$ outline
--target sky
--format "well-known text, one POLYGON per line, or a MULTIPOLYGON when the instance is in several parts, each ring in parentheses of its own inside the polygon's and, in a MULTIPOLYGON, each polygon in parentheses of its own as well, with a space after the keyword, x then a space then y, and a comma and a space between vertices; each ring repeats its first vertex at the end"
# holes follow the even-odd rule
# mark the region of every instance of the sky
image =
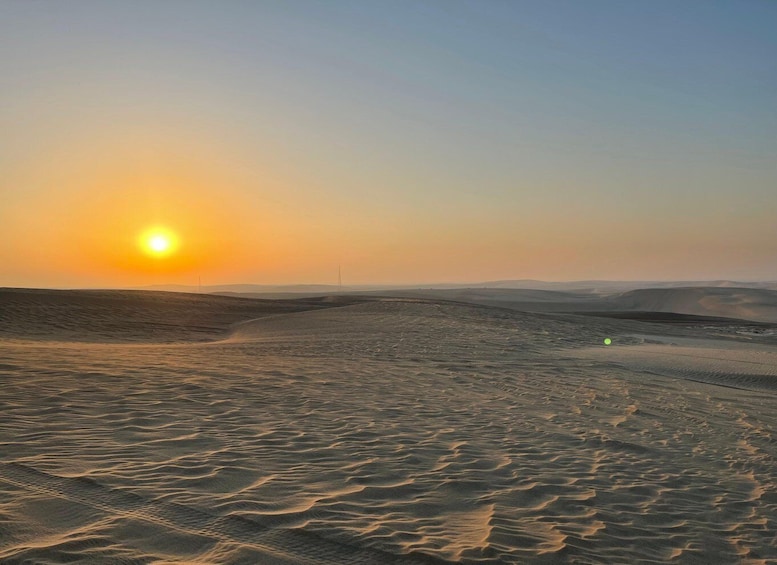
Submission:
POLYGON ((769 0, 602 1, 554 0, 156 1, 0 0, 0 286, 70 288, 139 286, 153 284, 254 284, 337 283, 339 266, 344 284, 460 283, 510 279, 573 280, 777 280, 777 3, 769 0), (154 254, 141 239, 157 226, 176 236, 175 250, 154 254))

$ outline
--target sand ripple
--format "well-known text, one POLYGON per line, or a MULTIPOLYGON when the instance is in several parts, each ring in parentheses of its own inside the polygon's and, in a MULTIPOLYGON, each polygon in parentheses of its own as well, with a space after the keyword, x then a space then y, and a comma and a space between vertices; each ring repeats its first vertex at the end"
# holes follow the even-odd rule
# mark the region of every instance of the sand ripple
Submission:
MULTIPOLYGON (((388 301, 276 316, 243 324, 225 341, 184 345, 0 342, 0 560, 4 563, 345 563, 470 563, 764 563, 776 561, 777 471, 777 413, 769 368, 719 376, 759 387, 721 387, 713 378, 689 380, 683 371, 715 372, 703 359, 689 358, 678 374, 645 366, 642 357, 615 359, 569 349, 599 342, 600 331, 628 327, 622 322, 533 315, 482 307, 407 301, 388 301)), ((773 353, 765 350, 742 359, 708 349, 704 355, 770 365, 773 353)), ((623 336, 629 344, 642 338, 623 336)))

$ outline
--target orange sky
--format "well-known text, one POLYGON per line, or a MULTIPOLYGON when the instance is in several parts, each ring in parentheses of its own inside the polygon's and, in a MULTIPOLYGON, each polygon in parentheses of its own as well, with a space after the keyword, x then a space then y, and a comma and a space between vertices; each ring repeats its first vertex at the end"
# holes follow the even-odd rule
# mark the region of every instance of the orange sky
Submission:
POLYGON ((357 10, 349 3, 231 4, 228 9, 184 2, 104 4, 74 1, 66 9, 55 3, 5 3, 0 6, 0 124, 0 264, 0 286, 75 287, 130 287, 151 284, 336 283, 339 264, 346 284, 465 282, 530 278, 550 280, 611 279, 628 280, 777 279, 777 211, 773 99, 765 95, 777 86, 772 58, 777 11, 768 4, 748 4, 737 11, 699 4, 693 8, 613 3, 603 13, 574 3, 431 3, 426 12, 370 3, 357 10), (177 253, 155 259, 138 246, 139 235, 157 224, 177 233, 177 253))

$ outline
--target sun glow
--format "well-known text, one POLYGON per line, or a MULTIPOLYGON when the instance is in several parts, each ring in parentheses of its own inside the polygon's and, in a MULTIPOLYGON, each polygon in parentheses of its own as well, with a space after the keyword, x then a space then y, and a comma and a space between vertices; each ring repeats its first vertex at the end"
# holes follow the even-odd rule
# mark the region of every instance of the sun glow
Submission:
POLYGON ((169 255, 175 251, 178 245, 177 238, 174 233, 167 229, 156 227, 148 230, 141 235, 140 240, 140 246, 146 253, 154 257, 161 258, 169 255))

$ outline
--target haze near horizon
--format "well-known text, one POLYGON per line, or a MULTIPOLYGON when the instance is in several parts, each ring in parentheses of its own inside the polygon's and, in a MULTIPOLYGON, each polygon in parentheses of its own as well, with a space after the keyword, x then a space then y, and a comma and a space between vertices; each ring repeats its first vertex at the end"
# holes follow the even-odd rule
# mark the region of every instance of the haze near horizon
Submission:
POLYGON ((777 4, 762 2, 415 2, 109 3, 72 1, 0 3, 0 192, 1 286, 72 287, 198 284, 261 283, 336 283, 339 264, 349 284, 459 282, 514 279, 569 280, 777 280, 777 241, 775 69, 777 4))

